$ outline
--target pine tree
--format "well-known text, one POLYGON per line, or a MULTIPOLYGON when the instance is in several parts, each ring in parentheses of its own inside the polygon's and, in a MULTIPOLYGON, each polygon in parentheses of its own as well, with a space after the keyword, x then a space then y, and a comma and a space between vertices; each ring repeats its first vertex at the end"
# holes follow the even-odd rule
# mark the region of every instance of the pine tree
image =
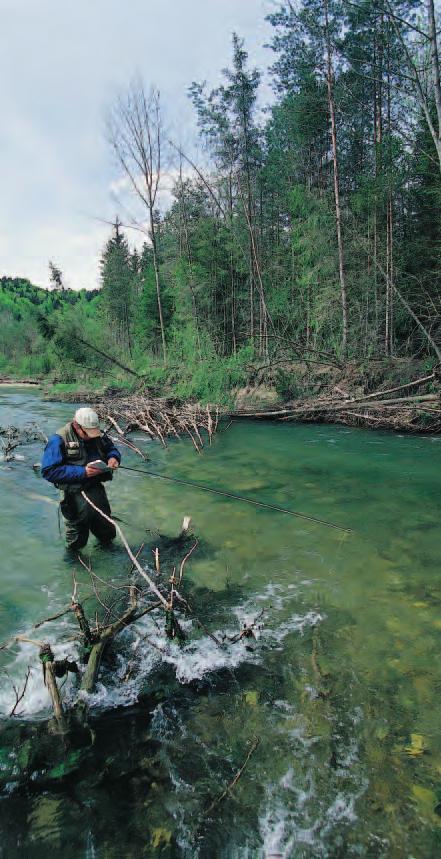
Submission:
POLYGON ((100 261, 101 283, 101 304, 103 313, 109 325, 109 333, 115 344, 124 352, 132 353, 131 321, 133 294, 133 283, 134 279, 128 242, 121 230, 121 225, 117 217, 114 225, 113 234, 106 244, 100 261))

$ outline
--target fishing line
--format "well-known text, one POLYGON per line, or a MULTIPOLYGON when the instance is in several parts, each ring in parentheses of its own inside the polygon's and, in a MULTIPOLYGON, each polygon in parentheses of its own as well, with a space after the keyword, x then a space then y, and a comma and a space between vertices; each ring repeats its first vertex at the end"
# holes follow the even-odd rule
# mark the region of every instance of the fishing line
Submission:
POLYGON ((171 482, 190 487, 231 499, 241 501, 256 506, 291 515, 304 520, 336 529, 346 533, 352 533, 352 529, 346 528, 334 523, 311 516, 279 506, 252 499, 241 495, 221 490, 194 482, 159 474, 149 471, 126 466, 119 466, 119 468, 127 471, 171 482))

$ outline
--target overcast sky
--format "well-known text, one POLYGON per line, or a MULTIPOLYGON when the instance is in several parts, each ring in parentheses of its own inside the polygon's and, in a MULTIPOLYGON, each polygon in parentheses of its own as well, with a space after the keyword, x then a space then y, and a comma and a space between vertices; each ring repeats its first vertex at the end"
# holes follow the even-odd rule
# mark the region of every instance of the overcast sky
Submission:
POLYGON ((191 81, 207 80, 211 86, 219 83, 221 69, 230 63, 232 31, 244 37, 251 64, 264 68, 272 61, 271 52, 263 47, 272 30, 263 18, 275 6, 273 0, 89 0, 0 0, 0 274, 27 277, 37 285, 48 286, 48 259, 52 259, 63 271, 68 286, 92 288, 98 284, 98 258, 110 229, 93 217, 113 219, 118 209, 113 190, 119 181, 104 134, 104 115, 114 93, 126 87, 135 74, 140 74, 148 88, 153 83, 160 89, 172 135, 186 144, 194 138, 194 113, 186 94, 191 81))

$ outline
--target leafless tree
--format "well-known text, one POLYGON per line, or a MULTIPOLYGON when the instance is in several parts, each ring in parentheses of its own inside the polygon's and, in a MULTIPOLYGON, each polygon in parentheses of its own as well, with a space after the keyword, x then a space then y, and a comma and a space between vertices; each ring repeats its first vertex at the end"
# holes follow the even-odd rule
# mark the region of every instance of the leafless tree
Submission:
POLYGON ((158 245, 157 224, 155 215, 161 178, 163 124, 159 91, 152 87, 147 95, 142 82, 136 80, 125 93, 117 98, 108 116, 107 128, 109 140, 118 162, 128 179, 133 192, 146 210, 148 227, 147 234, 151 243, 164 364, 167 359, 167 353, 161 294, 160 275, 158 255, 158 245))
POLYGON ((403 19, 394 13, 394 8, 390 0, 385 0, 385 13, 389 16, 398 39, 402 46, 408 69, 407 78, 411 83, 415 97, 423 113, 435 146, 441 170, 441 73, 438 41, 439 31, 437 25, 435 4, 434 0, 425 0, 426 16, 426 29, 422 29, 411 22, 403 19), (433 117, 432 108, 433 100, 435 104, 436 119, 433 117), (409 37, 409 33, 414 37, 414 42, 409 37))

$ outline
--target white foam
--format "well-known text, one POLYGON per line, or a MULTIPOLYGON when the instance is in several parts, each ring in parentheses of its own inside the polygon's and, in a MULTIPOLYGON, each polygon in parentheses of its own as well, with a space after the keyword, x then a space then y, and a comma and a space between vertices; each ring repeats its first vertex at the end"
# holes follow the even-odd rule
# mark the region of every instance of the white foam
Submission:
MULTIPOLYGON (((28 666, 31 670, 25 694, 16 711, 16 715, 34 717, 38 715, 45 716, 51 712, 51 703, 48 691, 42 680, 42 666, 38 657, 38 650, 36 646, 23 642, 18 642, 14 660, 8 670, 8 677, 3 676, 0 688, 0 715, 8 715, 16 703, 16 698, 12 683, 14 683, 19 693, 23 688, 28 666)), ((71 643, 58 643, 54 631, 49 635, 45 634, 44 641, 50 644, 56 659, 70 658, 75 660, 77 653, 77 647, 71 643)), ((62 694, 67 703, 74 693, 73 682, 73 675, 69 674, 63 684, 62 694)))
POLYGON ((357 818, 354 808, 358 794, 345 794, 339 791, 329 805, 321 809, 311 772, 307 775, 305 786, 296 785, 296 776, 290 768, 276 785, 269 788, 264 812, 259 819, 259 825, 263 846, 261 856, 267 859, 272 856, 279 856, 283 859, 299 855, 303 846, 311 849, 311 856, 324 856, 328 853, 326 844, 334 827, 342 823, 353 824, 357 818))
MULTIPOLYGON (((311 610, 304 614, 294 613, 282 620, 277 619, 280 612, 286 612, 286 606, 293 598, 293 589, 287 589, 276 583, 269 582, 261 593, 254 595, 241 604, 231 609, 231 621, 229 627, 215 630, 213 634, 224 646, 219 646, 206 634, 201 635, 195 623, 190 619, 180 619, 180 623, 187 635, 187 641, 182 645, 168 639, 165 633, 163 616, 158 612, 145 615, 135 626, 128 628, 117 637, 118 647, 117 663, 109 671, 103 663, 97 689, 91 694, 81 692, 80 697, 87 700, 91 706, 101 709, 133 705, 148 682, 150 673, 161 661, 173 667, 177 681, 184 685, 222 670, 233 670, 243 663, 259 664, 262 657, 261 649, 279 649, 287 636, 293 633, 304 634, 306 628, 316 626, 323 618, 319 612, 311 610), (253 630, 255 638, 245 638, 237 642, 231 641, 245 625, 253 624, 262 607, 268 608, 264 617, 257 622, 253 630)), ((22 686, 28 664, 32 667, 26 694, 17 711, 22 716, 47 715, 50 711, 50 700, 42 679, 37 647, 20 642, 9 673, 18 687, 22 686)), ((73 642, 60 643, 60 633, 64 636, 75 629, 71 620, 65 619, 51 625, 49 633, 44 633, 44 640, 51 644, 56 659, 67 657, 74 660, 79 647, 73 642)), ((16 701, 11 683, 5 682, 0 689, 0 714, 8 715, 16 701)), ((79 694, 71 674, 63 684, 62 696, 66 706, 70 706, 79 694)))

